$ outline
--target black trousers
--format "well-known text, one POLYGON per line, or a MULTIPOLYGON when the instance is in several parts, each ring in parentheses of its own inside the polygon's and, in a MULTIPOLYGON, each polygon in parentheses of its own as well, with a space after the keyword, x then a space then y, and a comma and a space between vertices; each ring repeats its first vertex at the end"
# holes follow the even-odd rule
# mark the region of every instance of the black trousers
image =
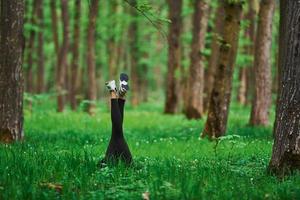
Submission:
POLYGON ((111 113, 112 129, 112 133, 108 148, 107 149, 106 153, 105 158, 104 160, 110 162, 115 162, 120 160, 128 164, 132 163, 132 156, 131 154, 128 146, 123 133, 123 124, 124 110, 125 100, 121 99, 111 99, 111 113))

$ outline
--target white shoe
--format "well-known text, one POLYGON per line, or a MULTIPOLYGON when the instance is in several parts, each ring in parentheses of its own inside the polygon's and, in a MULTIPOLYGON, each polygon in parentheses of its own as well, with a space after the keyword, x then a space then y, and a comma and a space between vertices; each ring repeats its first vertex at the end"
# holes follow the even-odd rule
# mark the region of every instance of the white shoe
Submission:
POLYGON ((115 80, 112 80, 105 83, 105 84, 107 88, 110 92, 114 92, 112 91, 117 92, 117 90, 115 80))
POLYGON ((124 97, 126 95, 127 91, 129 91, 128 81, 129 79, 128 75, 124 73, 122 73, 120 74, 119 87, 119 96, 124 97))

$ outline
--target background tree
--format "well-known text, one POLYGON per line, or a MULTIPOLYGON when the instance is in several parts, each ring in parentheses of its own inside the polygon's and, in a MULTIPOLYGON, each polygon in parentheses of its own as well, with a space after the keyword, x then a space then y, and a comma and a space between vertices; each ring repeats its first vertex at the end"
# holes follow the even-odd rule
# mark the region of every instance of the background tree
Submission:
POLYGON ((186 98, 187 100, 185 111, 185 115, 190 119, 194 118, 195 119, 201 118, 203 114, 203 103, 204 81, 204 59, 203 52, 205 44, 205 37, 207 29, 209 1, 205 0, 195 0, 194 3, 193 28, 193 37, 191 47, 191 55, 190 53, 191 60, 191 64, 189 70, 189 74, 187 92, 188 97, 186 98))
POLYGON ((237 99, 240 104, 244 105, 249 104, 250 100, 252 97, 254 80, 253 75, 254 72, 253 65, 254 64, 252 59, 254 56, 254 48, 256 32, 257 20, 258 4, 259 4, 257 0, 250 0, 248 4, 248 11, 246 15, 245 14, 245 19, 247 23, 247 26, 244 32, 246 43, 243 47, 244 55, 247 61, 244 65, 240 67, 239 72, 239 83, 237 99))
POLYGON ((71 106, 72 110, 76 110, 77 104, 77 99, 76 99, 78 92, 79 76, 78 78, 79 62, 79 55, 80 35, 80 28, 81 4, 81 0, 76 0, 75 3, 74 25, 73 30, 73 38, 72 57, 71 72, 72 72, 71 76, 70 93, 70 98, 71 106))
POLYGON ((296 1, 291 1, 280 0, 280 30, 279 53, 279 94, 277 103, 276 118, 274 130, 275 141, 274 141, 272 157, 270 162, 269 169, 273 172, 277 173, 281 175, 290 172, 291 170, 300 169, 300 101, 300 91, 299 93, 300 83, 299 79, 300 75, 300 69, 299 65, 300 61, 300 53, 299 49, 300 39, 299 37, 300 33, 300 26, 299 22, 300 14, 300 4, 296 1))
POLYGON ((208 112, 208 116, 202 136, 208 136, 212 138, 221 136, 225 134, 227 125, 231 95, 232 83, 233 71, 235 63, 237 52, 239 36, 241 15, 242 13, 242 1, 235 2, 224 0, 222 3, 225 11, 224 24, 224 29, 222 33, 222 38, 220 42, 221 44, 219 50, 218 65, 215 73, 215 77, 214 84, 210 100, 209 108, 208 112))
POLYGON ((19 140, 23 138, 23 88, 22 65, 22 60, 24 45, 23 27, 24 13, 24 1, 14 0, 7 1, 5 0, 1 0, 0 3, 0 75, 0 136, 0 142, 11 142, 15 140, 19 140))
POLYGON ((45 87, 44 78, 45 69, 44 68, 44 33, 43 35, 44 29, 44 13, 43 11, 44 7, 43 0, 36 0, 37 2, 37 18, 39 31, 38 32, 38 36, 37 57, 37 82, 36 87, 37 93, 41 93, 44 92, 45 87))
POLYGON ((53 35, 53 39, 55 50, 56 55, 57 53, 57 59, 58 59, 60 51, 59 48, 58 30, 58 21, 56 7, 56 1, 50 1, 51 16, 51 20, 52 30, 51 30, 53 35))
POLYGON ((97 15, 98 15, 99 0, 93 0, 90 2, 89 13, 89 20, 87 38, 87 57, 88 77, 88 99, 89 101, 87 110, 89 114, 93 114, 94 112, 95 106, 95 102, 97 97, 96 84, 96 73, 95 52, 95 32, 97 15))
MULTIPOLYGON (((111 31, 109 35, 107 47, 109 56, 108 54, 109 73, 109 79, 112 80, 116 78, 118 70, 117 63, 117 58, 118 56, 116 34, 117 21, 115 16, 113 15, 112 14, 110 19, 111 23, 111 31)), ((108 4, 111 13, 115 13, 118 12, 118 3, 117 1, 113 1, 108 4)))
POLYGON ((165 108, 164 112, 170 114, 175 114, 178 102, 179 93, 178 82, 178 75, 181 63, 180 61, 181 59, 180 38, 182 25, 181 11, 182 9, 182 0, 168 0, 169 10, 169 18, 171 22, 169 26, 168 41, 169 46, 168 47, 168 63, 167 82, 166 97, 165 108))
POLYGON ((272 101, 272 88, 271 61, 271 53, 272 31, 272 24, 275 6, 275 1, 271 0, 263 0, 260 2, 259 19, 256 39, 255 46, 254 69, 255 83, 254 81, 255 88, 250 120, 250 125, 267 125, 269 122, 269 111, 272 101))
MULTIPOLYGON (((138 74, 139 66, 139 59, 138 38, 138 21, 137 17, 138 15, 136 9, 132 8, 130 9, 131 21, 129 27, 129 37, 130 57, 130 65, 131 85, 131 92, 132 90, 131 98, 131 102, 133 106, 137 106, 139 103, 139 72, 138 74)), ((131 1, 132 5, 132 7, 136 7, 137 6, 137 2, 138 1, 135 0, 131 1)))
MULTIPOLYGON (((33 28, 31 28, 27 44, 26 53, 26 61, 27 65, 26 74, 26 78, 25 82, 26 86, 26 91, 29 93, 33 93, 33 54, 35 39, 36 34, 36 30, 33 28)), ((37 15, 36 17, 37 4, 37 0, 34 0, 33 3, 32 7, 32 11, 30 21, 31 26, 34 27, 36 26, 36 21, 37 15)))
POLYGON ((204 94, 205 92, 204 101, 204 110, 207 111, 209 106, 209 101, 211 94, 211 93, 213 86, 214 80, 214 76, 217 66, 218 62, 217 64, 219 53, 219 49, 220 45, 219 44, 219 40, 223 27, 224 9, 222 5, 218 5, 218 8, 216 9, 214 21, 214 26, 212 35, 212 40, 210 48, 211 48, 211 52, 209 60, 208 65, 207 73, 205 75, 204 94))
POLYGON ((63 23, 63 41, 59 51, 60 51, 58 59, 57 68, 57 75, 56 73, 57 78, 56 83, 57 81, 57 108, 58 112, 62 112, 64 109, 65 99, 64 95, 66 91, 65 90, 65 75, 67 72, 67 57, 69 49, 69 22, 68 5, 68 1, 66 0, 61 0, 62 21, 63 23))

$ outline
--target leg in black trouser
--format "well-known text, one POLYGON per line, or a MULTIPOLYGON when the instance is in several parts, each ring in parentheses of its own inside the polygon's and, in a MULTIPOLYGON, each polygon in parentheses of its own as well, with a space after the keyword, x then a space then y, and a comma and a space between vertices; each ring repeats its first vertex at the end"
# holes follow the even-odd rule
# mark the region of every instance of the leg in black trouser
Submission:
POLYGON ((121 99, 111 99, 111 112, 112 130, 112 134, 108 148, 106 152, 105 160, 108 161, 116 161, 121 160, 128 164, 132 162, 132 157, 129 149, 124 137, 123 132, 123 124, 124 108, 125 100, 121 99))

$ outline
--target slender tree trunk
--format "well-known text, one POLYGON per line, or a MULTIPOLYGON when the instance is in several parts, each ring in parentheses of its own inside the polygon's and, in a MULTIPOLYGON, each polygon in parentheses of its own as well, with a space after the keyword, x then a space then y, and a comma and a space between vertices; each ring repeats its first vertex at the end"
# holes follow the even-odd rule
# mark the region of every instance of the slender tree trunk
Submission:
POLYGON ((90 7, 88 31, 87 40, 88 49, 87 50, 87 56, 88 76, 88 100, 90 101, 88 105, 88 110, 87 110, 90 115, 94 114, 95 104, 96 98, 97 100, 96 81, 96 73, 95 52, 95 37, 96 21, 98 13, 98 10, 99 0, 91 0, 90 7))
MULTIPOLYGON (((140 65, 140 71, 141 71, 139 75, 139 94, 139 102, 147 102, 148 100, 148 65, 145 63, 144 63, 140 65)), ((143 58, 146 59, 149 57, 147 52, 144 52, 143 54, 143 58)), ((150 37, 146 37, 146 41, 150 41, 150 37)))
POLYGON ((59 57, 57 65, 57 104, 57 108, 58 112, 63 112, 64 108, 65 101, 64 97, 65 89, 65 75, 67 68, 67 56, 69 48, 69 24, 68 5, 68 1, 66 0, 61 0, 62 19, 63 23, 63 41, 62 45, 60 49, 59 57))
MULTIPOLYGON (((162 71, 162 65, 161 63, 157 63, 157 64, 158 65, 154 66, 153 71, 154 74, 157 74, 157 76, 155 76, 155 89, 157 90, 161 89, 161 86, 164 85, 164 81, 162 75, 161 77, 162 71)), ((156 40, 156 52, 161 52, 163 49, 163 43, 159 40, 159 36, 156 40)))
POLYGON ((23 138, 23 88, 22 65, 23 52, 25 43, 23 34, 24 6, 25 8, 24 1, 14 0, 1 0, 0 3, 0 95, 0 142, 8 143, 15 140, 19 140, 23 138))
POLYGON ((221 3, 223 4, 225 12, 224 23, 224 29, 222 35, 222 39, 219 50, 218 66, 216 71, 214 84, 210 100, 209 108, 208 112, 208 116, 202 136, 209 136, 210 138, 214 138, 222 136, 225 134, 227 125, 231 96, 232 84, 233 71, 235 63, 237 52, 239 36, 240 24, 241 17, 242 11, 242 2, 232 2, 225 0, 221 3))
MULTIPOLYGON (((252 98, 253 89, 254 81, 254 75, 253 64, 251 61, 251 63, 247 65, 242 67, 244 69, 240 69, 240 83, 239 85, 237 99, 240 104, 244 105, 249 104, 249 103, 252 98)), ((244 52, 249 56, 254 57, 254 48, 256 32, 256 18, 258 10, 258 1, 256 0, 250 0, 249 3, 249 9, 247 14, 244 18, 249 22, 249 26, 247 28, 245 32, 245 37, 250 41, 252 41, 247 45, 245 47, 244 52)))
POLYGON ((56 5, 56 1, 52 0, 51 2, 50 0, 51 15, 52 29, 54 45, 55 49, 55 53, 57 54, 57 61, 59 58, 59 54, 60 52, 59 47, 58 30, 58 23, 57 16, 56 5))
POLYGON ((204 59, 202 53, 204 49, 205 45, 205 34, 207 30, 209 1, 205 0, 195 0, 194 5, 195 10, 193 17, 193 36, 191 48, 191 63, 189 73, 188 86, 188 90, 187 94, 188 96, 186 105, 185 114, 188 119, 198 119, 202 117, 203 113, 203 103, 204 81, 204 59))
POLYGON ((80 25, 81 5, 81 0, 76 0, 75 3, 75 8, 74 23, 74 27, 73 32, 74 30, 73 43, 72 54, 73 54, 71 67, 72 65, 71 74, 70 94, 71 109, 73 110, 76 110, 77 106, 77 99, 76 99, 78 92, 78 87, 79 81, 78 77, 79 59, 79 53, 80 33, 80 25))
POLYGON ((267 125, 269 122, 269 109, 271 105, 272 101, 272 85, 271 64, 269 60, 271 59, 271 53, 272 31, 272 21, 274 13, 275 5, 275 0, 262 0, 260 6, 259 16, 259 20, 255 46, 254 70, 255 80, 255 91, 252 106, 250 121, 249 123, 252 125, 267 125))
POLYGON ((245 105, 247 101, 247 92, 246 94, 247 86, 247 68, 245 67, 241 67, 239 73, 239 83, 237 99, 240 104, 245 105))
POLYGON ((219 46, 220 48, 219 42, 219 38, 223 29, 223 23, 224 13, 224 9, 220 4, 216 10, 214 22, 215 24, 213 36, 213 38, 211 46, 211 54, 209 59, 208 68, 206 75, 206 79, 204 87, 204 94, 205 92, 204 101, 204 110, 207 111, 209 106, 209 101, 211 94, 214 82, 214 77, 217 66, 218 63, 217 63, 219 55, 219 46))
POLYGON ((44 92, 45 87, 44 78, 44 53, 43 49, 44 43, 44 34, 43 36, 44 29, 43 31, 44 25, 44 17, 43 8, 44 10, 43 4, 43 0, 37 0, 37 15, 39 31, 38 34, 38 38, 37 57, 37 88, 36 86, 37 93, 41 93, 44 92))
POLYGON ((58 23, 57 12, 56 1, 52 0, 54 1, 50 1, 51 20, 51 24, 52 30, 51 29, 54 44, 55 50, 55 55, 56 59, 54 59, 55 61, 53 64, 52 68, 54 73, 52 73, 52 76, 56 78, 55 79, 53 82, 53 83, 56 87, 56 91, 57 90, 58 80, 58 74, 59 68, 58 64, 60 57, 59 39, 58 34, 58 23))
POLYGON ((275 139, 273 149, 272 157, 270 162, 269 169, 279 175, 283 175, 290 172, 291 170, 300 169, 300 94, 299 90, 300 86, 299 76, 300 78, 300 69, 299 65, 300 61, 300 53, 299 49, 300 43, 300 26, 299 22, 300 16, 300 5, 298 1, 288 0, 290 1, 282 0, 280 2, 280 31, 279 54, 279 94, 277 103, 276 118, 274 130, 275 139))
MULTIPOLYGON (((140 102, 139 101, 139 89, 140 91, 139 84, 139 78, 138 74, 139 66, 139 57, 140 55, 138 45, 138 32, 137 13, 135 9, 131 9, 130 15, 131 13, 132 19, 129 28, 129 37, 130 57, 130 64, 131 84, 131 103, 133 106, 137 106, 140 102)), ((136 0, 132 0, 133 5, 137 4, 136 0)))
MULTIPOLYGON (((114 17, 112 17, 111 19, 110 17, 111 25, 111 32, 109 33, 110 37, 109 37, 107 46, 108 48, 108 56, 109 72, 109 76, 110 80, 112 80, 116 78, 117 72, 118 71, 117 66, 117 43, 115 35, 116 35, 116 21, 114 17)), ((118 5, 116 1, 114 1, 109 4, 111 13, 117 13, 118 7, 117 7, 118 5)))
POLYGON ((168 41, 169 45, 168 54, 168 63, 167 82, 166 99, 164 112, 168 114, 173 114, 176 112, 177 106, 179 99, 179 88, 178 84, 179 82, 179 78, 177 74, 181 64, 180 59, 181 61, 181 49, 180 38, 182 26, 181 9, 182 11, 182 0, 168 0, 169 8, 169 19, 171 20, 171 24, 169 26, 169 30, 168 41))
MULTIPOLYGON (((29 39, 27 45, 27 64, 26 83, 26 91, 29 93, 33 93, 33 52, 36 32, 33 28, 30 32, 29 39)), ((37 0, 34 0, 33 3, 33 7, 30 23, 33 26, 35 26, 36 22, 36 20, 37 0)))

